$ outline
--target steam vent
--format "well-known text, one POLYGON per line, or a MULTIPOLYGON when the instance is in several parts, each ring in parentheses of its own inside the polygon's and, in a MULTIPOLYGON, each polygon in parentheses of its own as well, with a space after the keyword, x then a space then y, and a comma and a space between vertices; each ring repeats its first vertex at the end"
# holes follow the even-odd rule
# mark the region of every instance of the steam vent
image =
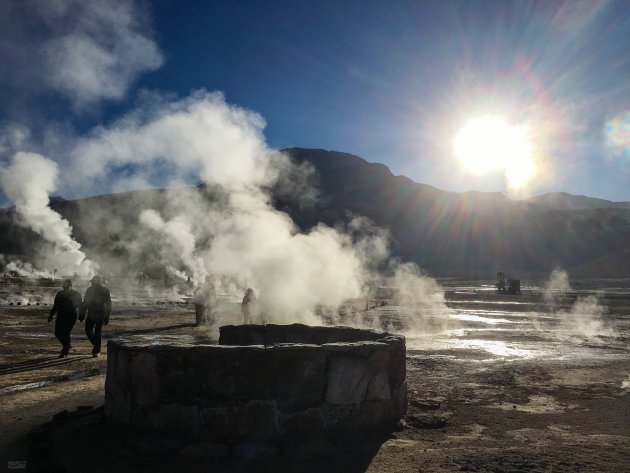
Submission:
POLYGON ((295 324, 291 325, 249 325, 221 327, 219 345, 199 340, 185 342, 179 337, 146 338, 134 337, 109 341, 105 410, 107 417, 116 422, 165 433, 228 443, 323 437, 333 440, 351 433, 382 432, 391 430, 406 411, 405 337, 399 335, 342 327, 317 327, 295 324))

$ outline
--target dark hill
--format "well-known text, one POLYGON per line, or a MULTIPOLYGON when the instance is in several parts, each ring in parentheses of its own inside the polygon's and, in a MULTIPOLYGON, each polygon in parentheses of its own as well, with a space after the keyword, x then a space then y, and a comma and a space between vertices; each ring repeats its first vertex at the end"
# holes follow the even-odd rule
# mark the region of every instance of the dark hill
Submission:
POLYGON ((546 206, 547 207, 559 210, 579 210, 586 209, 609 208, 621 208, 630 209, 630 202, 617 202, 580 195, 574 195, 562 192, 560 193, 548 193, 528 199, 529 202, 546 206))
MULTIPOLYGON (((317 171, 321 198, 313 207, 298 206, 281 192, 274 192, 276 207, 286 211, 304 230, 320 222, 332 225, 356 215, 364 215, 391 232, 394 242, 394 253, 404 260, 414 260, 433 275, 481 276, 492 277, 494 272, 503 270, 515 273, 534 272, 545 273, 560 265, 576 276, 601 277, 630 275, 627 259, 630 237, 630 209, 622 207, 559 210, 542 198, 525 201, 514 201, 499 193, 466 192, 458 193, 443 191, 429 185, 417 183, 403 176, 394 176, 386 166, 369 162, 350 154, 331 151, 293 148, 285 150, 296 162, 310 162, 317 171)), ((172 212, 168 203, 173 197, 184 199, 200 193, 208 200, 221 199, 221 193, 202 186, 197 188, 142 190, 75 200, 51 199, 51 206, 71 222, 75 236, 94 259, 104 256, 113 256, 123 264, 143 265, 155 259, 150 250, 134 261, 126 249, 136 236, 139 210, 154 208, 168 217, 172 212)), ((0 209, 0 253, 28 254, 38 236, 13 224, 13 209, 0 209)))
MULTIPOLYGON (((395 252, 406 260, 413 260, 434 274, 489 274, 502 268, 509 271, 547 272, 557 266, 577 269, 602 258, 614 259, 614 255, 623 253, 630 245, 630 209, 621 208, 582 209, 571 211, 561 211, 530 201, 514 201, 499 193, 468 192, 464 193, 446 192, 425 184, 419 184, 403 176, 394 176, 384 165, 368 163, 363 159, 344 153, 294 148, 285 150, 297 161, 307 161, 313 164, 321 175, 321 186, 327 199, 314 215, 329 225, 344 219, 348 212, 367 216, 379 225, 390 229, 396 241, 395 252)), ((630 269, 626 266, 615 267, 609 262, 602 266, 602 274, 625 272, 630 277, 630 269)))

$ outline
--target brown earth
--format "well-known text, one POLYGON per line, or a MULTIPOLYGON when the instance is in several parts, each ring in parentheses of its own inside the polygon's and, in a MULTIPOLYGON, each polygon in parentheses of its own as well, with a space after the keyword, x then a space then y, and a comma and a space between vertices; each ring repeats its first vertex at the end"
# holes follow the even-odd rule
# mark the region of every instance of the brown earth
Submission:
MULTIPOLYGON (((408 350, 409 411, 399 430, 379 439, 350 438, 332 452, 315 446, 302 452, 277 457, 220 461, 181 453, 187 441, 132 433, 105 423, 99 406, 103 404, 106 357, 92 358, 80 324, 73 330, 74 346, 69 359, 56 359, 60 347, 52 334, 53 326, 46 323, 46 307, 6 307, 0 309, 0 471, 134 471, 255 471, 458 472, 630 472, 630 363, 626 334, 616 340, 627 347, 608 357, 512 358, 490 355, 480 348, 446 348, 438 350, 421 350, 414 344, 408 350), (68 410, 51 422, 54 415, 68 410)), ((190 305, 127 310, 126 315, 115 315, 104 331, 106 336, 137 333, 217 335, 192 325, 194 314, 190 305)), ((236 314, 226 315, 219 324, 239 322, 236 314)), ((607 347, 599 345, 593 348, 595 354, 607 347)))

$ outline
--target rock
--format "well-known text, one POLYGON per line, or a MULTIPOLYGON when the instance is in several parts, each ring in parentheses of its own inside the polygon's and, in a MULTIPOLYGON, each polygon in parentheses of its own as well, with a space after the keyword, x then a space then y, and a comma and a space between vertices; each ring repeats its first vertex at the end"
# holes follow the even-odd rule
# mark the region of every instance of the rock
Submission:
MULTIPOLYGON (((160 406, 156 411, 152 411, 146 420, 148 424, 161 431, 176 435, 195 436, 199 434, 199 418, 196 406, 192 406, 173 404, 160 406)), ((136 411, 135 414, 142 415, 141 411, 136 411)), ((141 424, 141 420, 137 420, 137 425, 141 424)))
POLYGON ((159 381, 155 356, 151 352, 147 352, 133 353, 131 361, 131 382, 135 403, 140 406, 152 406, 158 404, 159 396, 159 381))
POLYGON ((409 401, 412 406, 421 410, 436 410, 440 408, 441 402, 437 400, 427 399, 417 399, 409 401))
MULTIPOLYGON (((266 455, 269 442, 326 437, 333 440, 351 434, 392 429, 406 410, 407 400, 404 366, 404 338, 371 331, 334 327, 312 327, 295 324, 286 326, 266 325, 225 326, 221 328, 222 343, 248 343, 263 340, 267 345, 217 345, 199 337, 163 336, 140 336, 110 340, 108 347, 108 374, 106 382, 106 415, 114 421, 198 441, 225 443, 255 442, 241 447, 243 457, 266 455)), ((206 446, 191 447, 190 455, 206 446)))
POLYGON ((361 358, 348 356, 331 356, 329 361, 328 380, 328 386, 326 394, 326 402, 333 405, 358 404, 365 399, 368 384, 371 378, 370 374, 371 370, 367 361, 361 358))
POLYGON ((278 420, 279 416, 275 401, 251 401, 242 406, 207 408, 201 409, 200 414, 201 432, 206 436, 213 439, 230 440, 245 438, 256 440, 266 440, 277 436, 279 429, 278 420))
POLYGON ((390 400, 390 393, 389 380, 388 376, 384 373, 379 373, 378 375, 372 378, 368 386, 367 396, 367 400, 390 400))
POLYGON ((249 402, 244 406, 238 409, 237 423, 239 432, 242 437, 257 440, 264 440, 273 438, 278 435, 278 416, 277 406, 275 401, 254 401, 249 402))
POLYGON ((234 345, 234 346, 243 345, 265 345, 265 326, 257 325, 228 325, 219 327, 220 335, 218 344, 227 346, 234 345))
POLYGON ((269 373, 268 381, 273 384, 273 394, 280 407, 286 409, 306 408, 319 406, 323 401, 326 378, 326 368, 327 352, 316 345, 304 345, 290 344, 292 345, 270 347, 265 353, 265 358, 269 373))
POLYGON ((443 428, 447 426, 448 422, 450 416, 444 414, 440 415, 436 414, 420 414, 418 415, 409 415, 406 419, 408 424, 418 429, 434 429, 443 428))
POLYGON ((403 382, 400 386, 394 387, 390 386, 391 398, 391 405, 394 410, 394 415, 401 417, 406 414, 408 409, 407 388, 407 383, 403 382))
POLYGON ((328 426, 327 417, 329 413, 328 409, 320 407, 297 411, 294 413, 288 414, 281 418, 280 423, 280 431, 282 435, 294 439, 319 435, 326 430, 328 426))

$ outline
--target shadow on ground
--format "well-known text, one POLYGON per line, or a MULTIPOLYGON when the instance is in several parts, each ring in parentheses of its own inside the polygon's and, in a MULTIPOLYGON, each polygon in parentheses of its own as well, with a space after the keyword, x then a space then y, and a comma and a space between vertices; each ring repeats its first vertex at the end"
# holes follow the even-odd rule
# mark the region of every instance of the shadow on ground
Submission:
POLYGON ((154 473, 181 471, 192 473, 209 471, 227 473, 264 472, 283 472, 308 473, 341 471, 351 473, 365 472, 383 443, 390 437, 386 435, 368 438, 360 437, 334 444, 320 439, 302 443, 290 442, 278 447, 255 443, 232 446, 129 430, 128 426, 119 426, 108 421, 102 407, 81 406, 74 412, 63 411, 28 436, 29 471, 46 472, 108 472, 126 473, 150 471, 154 473))

